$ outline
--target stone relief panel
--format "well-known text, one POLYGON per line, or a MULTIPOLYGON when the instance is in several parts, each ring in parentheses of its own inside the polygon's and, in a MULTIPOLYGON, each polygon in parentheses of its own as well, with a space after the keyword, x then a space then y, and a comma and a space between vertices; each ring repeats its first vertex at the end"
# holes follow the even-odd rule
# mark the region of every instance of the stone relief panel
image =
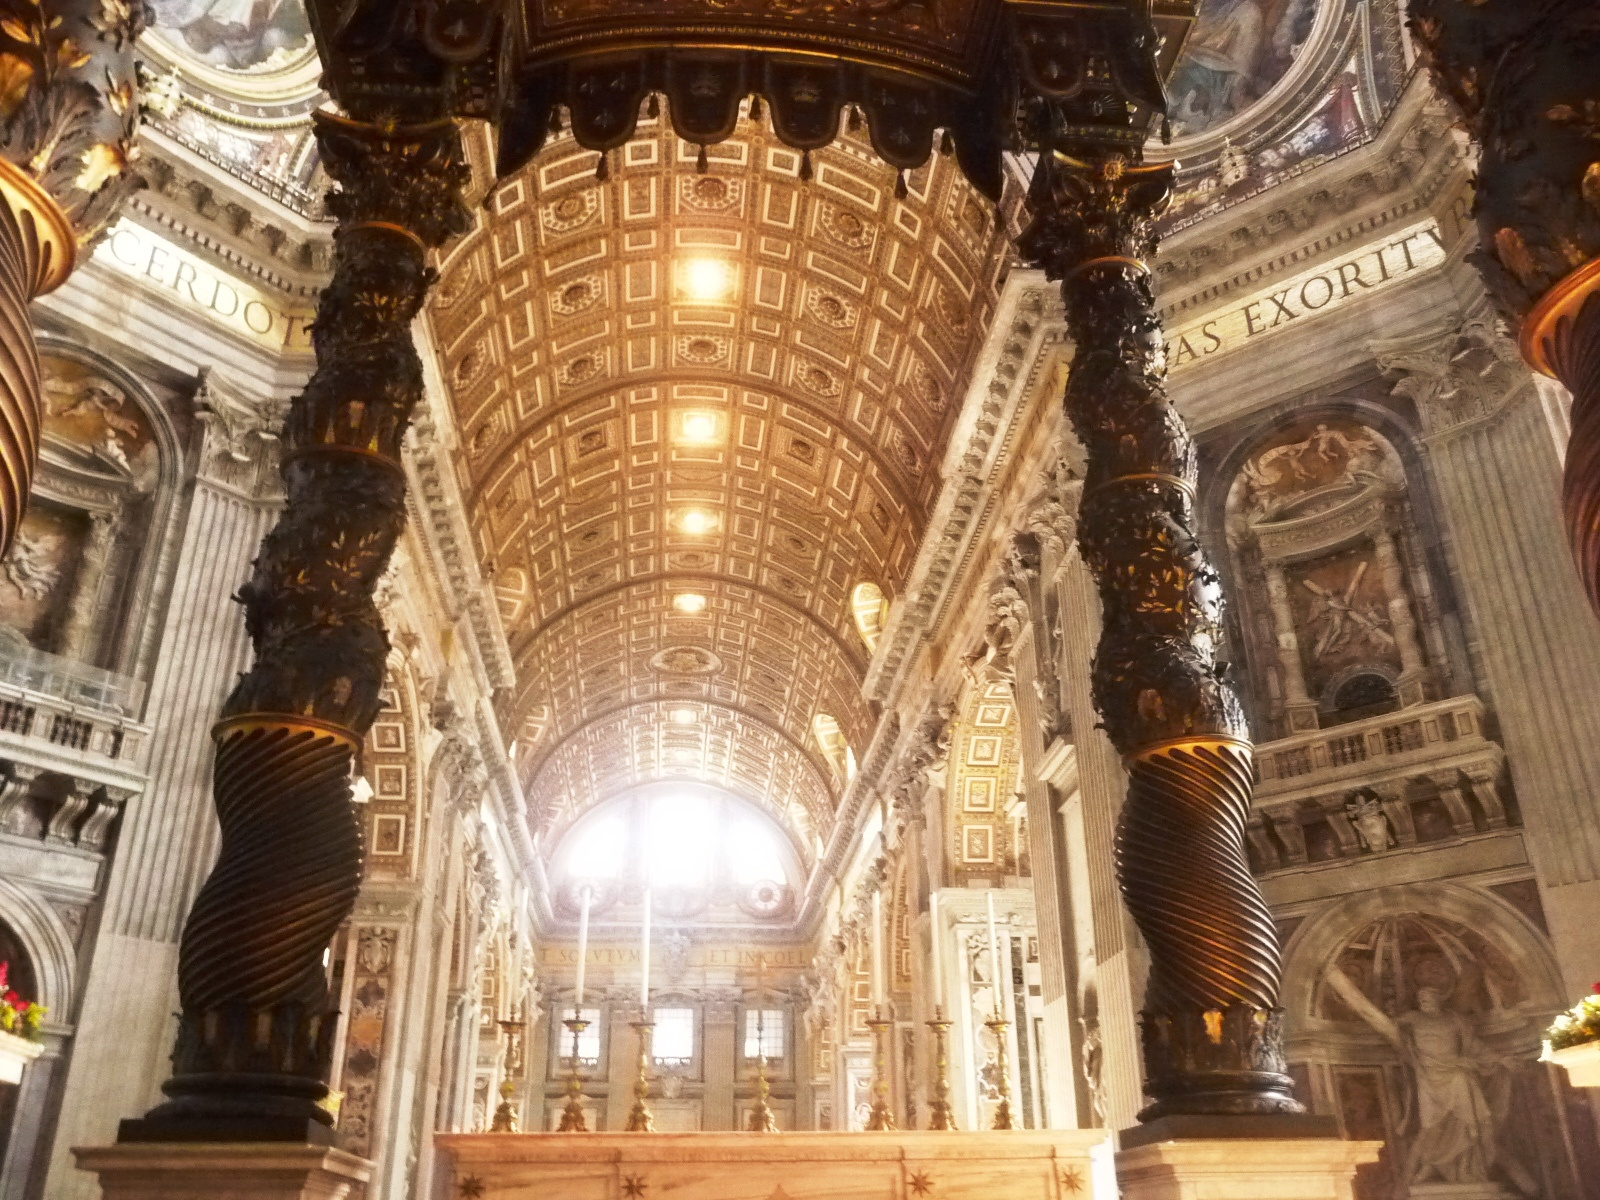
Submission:
POLYGON ((45 405, 42 440, 47 452, 53 452, 73 467, 129 482, 135 491, 147 492, 154 486, 158 468, 158 450, 148 417, 123 389, 85 364, 63 356, 43 355, 45 405))
POLYGON ((1226 494, 1223 516, 1237 583, 1234 595, 1262 734, 1280 736, 1325 728, 1438 698, 1444 658, 1431 578, 1412 515, 1406 467, 1390 438, 1351 413, 1327 412, 1282 422, 1240 455, 1226 494))
POLYGON ((371 792, 362 809, 366 840, 368 878, 407 879, 414 873, 419 832, 419 776, 415 751, 417 727, 413 697, 405 679, 391 671, 389 684, 380 692, 381 712, 368 734, 363 753, 363 773, 371 792))
POLYGON ((59 647, 69 597, 78 575, 89 526, 84 514, 46 503, 31 503, 11 550, 0 564, 0 621, 8 632, 19 635, 35 648, 53 652, 59 647))
POLYGON ((1512 942, 1511 918, 1486 918, 1446 903, 1443 910, 1399 910, 1357 918, 1321 970, 1296 1049, 1296 1076, 1312 1091, 1318 1111, 1336 1112, 1347 1137, 1385 1140, 1383 1159, 1357 1175, 1359 1200, 1424 1200, 1429 1197, 1575 1197, 1589 1194, 1580 1181, 1594 1165, 1595 1137, 1585 1104, 1575 1132, 1567 1108, 1579 1099, 1561 1076, 1535 1061, 1551 969, 1529 962, 1540 950, 1512 942))

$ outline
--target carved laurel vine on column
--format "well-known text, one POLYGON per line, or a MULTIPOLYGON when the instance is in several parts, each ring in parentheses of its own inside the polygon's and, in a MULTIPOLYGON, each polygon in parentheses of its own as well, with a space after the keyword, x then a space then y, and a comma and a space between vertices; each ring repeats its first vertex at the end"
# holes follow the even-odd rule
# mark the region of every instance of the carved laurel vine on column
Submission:
MULTIPOLYGON (((1155 222, 1170 198, 1172 167, 1140 163, 1147 121, 1163 102, 1144 93, 1145 78, 1109 51, 1102 74, 1074 58, 1070 42, 1042 33, 1017 50, 1024 84, 1031 92, 1022 109, 1022 136, 1040 149, 1018 250, 1060 283, 1075 351, 1065 399, 1066 414, 1087 457, 1077 543, 1099 586, 1104 627, 1092 669, 1093 695, 1108 734, 1129 765, 1130 785, 1116 840, 1118 875, 1126 902, 1151 950, 1151 971, 1142 1023, 1147 1081, 1156 1103, 1143 1114, 1298 1111, 1284 1067, 1277 997, 1281 971, 1276 931, 1245 857, 1245 825, 1251 798, 1251 752, 1245 716, 1216 659, 1222 601, 1221 580, 1194 535, 1195 446, 1166 394, 1164 344, 1146 261, 1156 250, 1155 222)), ((1132 47, 1148 54, 1150 38, 1129 30, 1132 47)))
POLYGON ((334 1023, 329 1009, 321 953, 354 904, 362 867, 362 835, 349 801, 351 767, 359 741, 378 715, 389 645, 373 595, 404 525, 405 478, 400 461, 402 436, 423 390, 422 368, 409 331, 433 277, 424 256, 468 223, 459 196, 469 176, 453 124, 381 128, 319 113, 316 119, 324 164, 339 188, 327 205, 339 222, 333 280, 325 292, 313 336, 319 366, 286 419, 283 471, 288 501, 240 592, 256 660, 227 699, 217 731, 215 794, 222 835, 218 863, 199 895, 184 933, 179 970, 183 1014, 171 1093, 178 1116, 216 1111, 199 1076, 217 1072, 266 1074, 239 1090, 260 1094, 257 1110, 325 1121, 311 1101, 323 1092, 334 1023))
POLYGON ((41 431, 41 376, 37 349, 27 311, 28 301, 61 285, 72 271, 80 245, 88 246, 104 232, 126 196, 143 182, 134 169, 139 114, 133 49, 147 14, 145 3, 120 0, 0 0, 0 554, 9 547, 27 502, 41 431))

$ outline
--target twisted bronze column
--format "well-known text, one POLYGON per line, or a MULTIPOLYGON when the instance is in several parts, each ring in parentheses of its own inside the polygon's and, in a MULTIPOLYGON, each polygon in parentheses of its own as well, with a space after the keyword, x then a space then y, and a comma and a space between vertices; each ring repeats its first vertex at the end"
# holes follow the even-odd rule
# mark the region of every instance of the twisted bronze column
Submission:
POLYGON ((1454 102, 1464 124, 1482 148, 1474 200, 1482 247, 1474 256, 1500 312, 1517 331, 1522 356, 1532 368, 1561 381, 1573 395, 1572 425, 1563 486, 1564 519, 1582 582, 1594 608, 1600 612, 1600 70, 1600 9, 1590 0, 1545 0, 1523 3, 1464 4, 1459 0, 1410 0, 1411 26, 1437 84, 1454 102))
POLYGON ((354 904, 362 872, 363 838, 350 802, 350 774, 358 745, 377 715, 389 644, 372 596, 406 519, 400 441, 423 390, 422 368, 409 331, 433 277, 425 253, 467 226, 459 194, 468 177, 456 128, 448 121, 410 127, 367 124, 316 114, 322 161, 339 189, 328 199, 338 227, 333 274, 313 330, 318 367, 289 413, 285 436, 286 508, 262 546, 251 580, 240 590, 256 660, 228 698, 216 728, 215 801, 222 834, 219 859, 188 917, 179 954, 181 1018, 168 1103, 123 1128, 123 1140, 328 1140, 331 1118, 322 1108, 336 1018, 326 986, 324 951, 354 904))
POLYGON ((1061 282, 1075 353, 1065 398, 1066 414, 1088 454, 1078 544, 1098 583, 1105 623, 1091 674, 1096 705, 1130 772, 1130 787, 1117 832, 1116 855, 1121 891, 1150 950, 1151 970, 1142 1018, 1146 1090, 1155 1100, 1141 1120, 1170 1114, 1299 1113, 1282 1058, 1279 945, 1269 912, 1246 862, 1244 832, 1252 791, 1251 745, 1243 712, 1215 660, 1222 604, 1220 581, 1194 534, 1195 452, 1186 428, 1164 392, 1165 350, 1145 261, 1156 249, 1155 221, 1170 196, 1171 167, 1139 165, 1139 137, 1081 142, 1088 160, 1071 157, 1046 137, 1028 199, 1030 223, 1018 243, 1023 255, 1061 282))
POLYGON ((106 230, 126 195, 143 183, 132 167, 138 115, 134 45, 144 25, 145 4, 106 4, 98 0, 0 0, 0 187, 0 556, 8 549, 25 510, 39 448, 43 404, 39 359, 27 305, 35 298, 59 287, 72 273, 80 246, 88 246, 106 230))

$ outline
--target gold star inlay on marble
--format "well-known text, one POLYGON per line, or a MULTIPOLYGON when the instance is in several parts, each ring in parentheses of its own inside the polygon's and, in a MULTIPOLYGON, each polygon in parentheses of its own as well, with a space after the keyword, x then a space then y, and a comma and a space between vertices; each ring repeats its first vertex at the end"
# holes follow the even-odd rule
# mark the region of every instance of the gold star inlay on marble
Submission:
POLYGON ((636 1200, 644 1196, 648 1185, 641 1175, 630 1175, 624 1178, 622 1186, 623 1194, 636 1200))
POLYGON ((1064 1191, 1073 1195, 1078 1195, 1085 1190, 1086 1183, 1084 1174, 1078 1166, 1070 1166, 1060 1171, 1060 1182, 1064 1191))
POLYGON ((933 1183, 928 1173, 924 1172, 917 1172, 910 1175, 908 1182, 908 1187, 912 1194, 919 1196, 925 1196, 930 1195, 933 1189, 933 1183))
POLYGON ((458 1187, 458 1194, 466 1200, 479 1200, 485 1193, 485 1185, 481 1178, 474 1176, 467 1176, 460 1180, 458 1187))

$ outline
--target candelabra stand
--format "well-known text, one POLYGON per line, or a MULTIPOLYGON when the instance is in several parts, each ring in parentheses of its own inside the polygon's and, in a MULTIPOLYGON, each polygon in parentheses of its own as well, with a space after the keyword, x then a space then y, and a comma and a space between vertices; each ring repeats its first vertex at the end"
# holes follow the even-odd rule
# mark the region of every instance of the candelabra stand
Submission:
POLYGON ((501 1101, 494 1113, 490 1129, 494 1133, 520 1133, 519 1113, 513 1102, 515 1087, 512 1078, 514 1067, 518 1065, 516 1052, 519 1036, 525 1025, 525 1019, 514 1016, 510 1019, 500 1020, 498 1024, 507 1037, 503 1077, 500 1087, 501 1101))
POLYGON ((568 1097, 559 1126, 558 1132, 588 1132, 582 1101, 583 1097, 583 1082, 579 1070, 579 1038, 589 1024, 575 1009, 575 1015, 562 1022, 572 1036, 572 1069, 568 1081, 568 1097))
POLYGON ((873 1091, 874 1098, 866 1130, 871 1131, 894 1131, 897 1127, 889 1101, 889 1085, 887 1071, 886 1035, 892 1025, 891 1021, 883 1019, 880 1009, 874 1007, 874 1018, 866 1023, 873 1034, 875 1050, 873 1091))
POLYGON ((758 1133, 775 1133, 779 1131, 774 1114, 769 1105, 770 1085, 766 1075, 766 1057, 763 1052, 758 1059, 756 1086, 756 1099, 747 1119, 747 1131, 758 1133))
POLYGON ((1007 1041, 1008 1022, 997 1013, 984 1023, 994 1036, 997 1046, 997 1066, 999 1077, 1000 1100, 995 1112, 992 1128, 996 1130, 1010 1130, 1015 1129, 1011 1108, 1011 1092, 1009 1074, 1009 1057, 1007 1041))
POLYGON ((935 1006, 935 1017, 925 1023, 933 1032, 935 1051, 935 1077, 928 1102, 930 1115, 928 1130, 953 1130, 957 1128, 950 1099, 950 1085, 948 1075, 947 1035, 952 1023, 944 1018, 942 1006, 935 1006))
POLYGON ((637 1034, 639 1045, 639 1070, 634 1086, 635 1101, 630 1113, 626 1129, 630 1132, 654 1132, 653 1115, 648 1106, 650 1052, 654 1023, 645 1018, 630 1023, 637 1034))

